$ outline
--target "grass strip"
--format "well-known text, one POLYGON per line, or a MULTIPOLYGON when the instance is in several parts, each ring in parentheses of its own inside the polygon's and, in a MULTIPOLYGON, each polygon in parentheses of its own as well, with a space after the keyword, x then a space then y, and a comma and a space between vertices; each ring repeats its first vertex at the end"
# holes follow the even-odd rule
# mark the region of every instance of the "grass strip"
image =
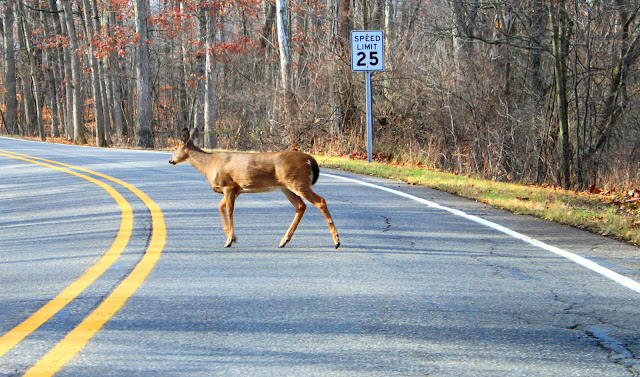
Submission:
POLYGON ((432 188, 459 196, 476 200, 494 207, 520 214, 531 215, 561 224, 575 227, 630 243, 637 247, 640 243, 640 198, 613 192, 595 193, 566 190, 556 187, 503 182, 489 180, 443 172, 439 172, 419 167, 404 166, 350 159, 341 157, 315 156, 322 167, 337 169, 363 174, 403 181, 407 183, 432 188))

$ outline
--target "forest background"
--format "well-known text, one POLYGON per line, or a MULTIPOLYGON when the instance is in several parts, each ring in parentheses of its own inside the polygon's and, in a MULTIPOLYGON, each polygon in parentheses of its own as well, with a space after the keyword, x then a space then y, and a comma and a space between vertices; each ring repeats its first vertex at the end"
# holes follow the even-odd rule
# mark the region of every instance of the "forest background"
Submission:
POLYGON ((579 0, 483 1, 443 0, 150 0, 0 0, 2 43, 0 71, 0 134, 62 138, 78 143, 164 148, 173 145, 183 126, 202 129, 205 147, 264 150, 299 149, 325 154, 364 156, 366 129, 364 74, 350 71, 350 31, 364 29, 385 31, 385 71, 373 74, 374 147, 376 158, 498 180, 558 185, 577 190, 599 187, 626 189, 640 187, 640 33, 640 3, 628 0, 579 0))

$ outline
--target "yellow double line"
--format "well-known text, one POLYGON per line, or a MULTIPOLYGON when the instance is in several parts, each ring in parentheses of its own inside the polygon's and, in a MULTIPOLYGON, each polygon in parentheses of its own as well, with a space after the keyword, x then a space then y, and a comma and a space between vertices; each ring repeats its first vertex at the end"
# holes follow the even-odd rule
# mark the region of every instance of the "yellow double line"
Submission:
POLYGON ((152 234, 144 255, 131 272, 112 292, 102 303, 24 374, 24 376, 50 376, 60 370, 121 307, 142 283, 153 268, 160 256, 166 241, 166 229, 162 212, 158 205, 143 192, 131 184, 110 176, 84 168, 10 151, 0 150, 0 155, 46 166, 87 180, 101 187, 109 193, 118 204, 121 210, 121 225, 113 244, 97 263, 86 270, 84 274, 32 315, 0 338, 0 357, 6 353, 49 319, 75 298, 100 276, 118 259, 131 237, 133 226, 133 211, 126 199, 110 185, 80 172, 84 172, 106 179, 126 188, 140 198, 150 211, 152 222, 152 234))

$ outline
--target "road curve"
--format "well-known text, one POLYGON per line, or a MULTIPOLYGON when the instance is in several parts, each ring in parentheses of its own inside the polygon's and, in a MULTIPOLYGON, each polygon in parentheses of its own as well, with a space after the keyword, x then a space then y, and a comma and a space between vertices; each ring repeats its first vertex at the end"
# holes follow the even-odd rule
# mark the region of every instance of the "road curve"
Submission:
MULTIPOLYGON (((0 148, 83 167, 128 182, 148 195, 163 211, 167 232, 162 255, 139 289, 59 372, 60 376, 103 375, 107 376, 316 375, 339 376, 520 376, 635 376, 640 369, 640 293, 554 253, 450 212, 386 191, 343 180, 349 178, 390 189, 489 221, 594 263, 633 281, 640 281, 640 265, 637 248, 533 218, 514 215, 435 191, 382 179, 326 170, 314 189, 326 199, 341 235, 342 247, 336 251, 321 214, 310 205, 292 241, 283 250, 276 247, 295 212, 282 193, 240 195, 236 210, 237 245, 225 250, 217 207, 220 197, 212 192, 200 173, 187 164, 170 167, 166 153, 65 146, 0 138, 0 148)), ((0 158, 0 337, 77 277, 112 244, 121 219, 112 197, 67 174, 45 173, 46 169, 0 158), (3 213, 16 213, 16 205, 23 215, 8 220, 3 213)), ((68 307, 0 359, 0 376, 21 375, 79 324, 134 269, 147 245, 152 219, 141 200, 121 190, 133 208, 135 221, 131 239, 120 260, 68 307)))
POLYGON ((119 230, 112 245, 98 261, 87 269, 81 276, 66 287, 55 297, 49 301, 27 318, 0 337, 0 358, 4 355, 55 315, 63 311, 67 305, 77 298, 118 260, 131 238, 133 227, 133 211, 126 199, 110 185, 83 173, 90 174, 113 182, 129 190, 143 202, 149 211, 152 223, 148 245, 141 259, 132 270, 95 309, 49 351, 24 373, 24 376, 51 376, 61 369, 70 359, 74 357, 95 334, 122 306, 126 301, 138 288, 153 268, 160 256, 166 240, 166 230, 162 213, 156 203, 136 187, 116 178, 84 168, 43 158, 0 149, 1 156, 44 166, 84 179, 99 186, 109 193, 121 209, 121 222, 119 230))
POLYGON ((121 220, 119 229, 112 245, 97 262, 86 270, 80 277, 65 288, 55 297, 22 322, 0 337, 0 357, 12 349, 17 344, 60 311, 80 294, 111 266, 115 263, 124 250, 131 237, 133 226, 133 210, 127 201, 117 190, 105 183, 94 178, 59 165, 54 162, 31 158, 27 155, 13 153, 8 151, 0 150, 0 156, 11 158, 44 166, 84 179, 99 186, 110 194, 121 209, 121 220))

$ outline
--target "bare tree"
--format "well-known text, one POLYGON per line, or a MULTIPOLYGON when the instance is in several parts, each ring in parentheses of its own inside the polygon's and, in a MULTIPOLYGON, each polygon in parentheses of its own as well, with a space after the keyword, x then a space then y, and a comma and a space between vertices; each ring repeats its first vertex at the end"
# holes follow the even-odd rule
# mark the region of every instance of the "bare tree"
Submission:
POLYGON ((31 69, 32 65, 28 50, 27 43, 30 43, 30 40, 25 39, 25 16, 22 10, 23 4, 19 2, 14 5, 16 18, 16 32, 18 52, 18 61, 22 63, 18 65, 18 74, 20 78, 21 90, 22 108, 21 112, 23 116, 22 127, 23 135, 32 136, 38 132, 34 128, 38 123, 37 111, 32 82, 33 78, 33 73, 31 69))
POLYGON ((149 44, 149 39, 147 23, 148 12, 146 0, 136 0, 134 4, 136 32, 139 39, 136 43, 137 51, 136 69, 137 99, 136 136, 136 146, 144 148, 154 148, 154 138, 152 128, 152 103, 150 81, 149 44))
POLYGON ((33 43, 31 28, 26 19, 25 11, 21 2, 19 2, 18 5, 19 14, 22 21, 20 23, 22 27, 21 33, 24 33, 24 38, 26 50, 28 57, 30 72, 30 77, 28 81, 31 83, 31 87, 35 109, 35 115, 37 134, 43 142, 46 138, 43 121, 42 110, 43 108, 41 86, 39 79, 38 65, 35 57, 39 55, 33 43))
POLYGON ((585 160, 592 161, 595 154, 605 146, 611 137, 618 121, 628 108, 628 95, 625 91, 630 72, 630 67, 637 64, 640 58, 640 35, 632 33, 630 27, 639 14, 640 8, 636 4, 633 9, 629 9, 630 2, 623 0, 617 0, 618 10, 618 17, 616 21, 616 26, 619 31, 619 51, 615 59, 608 86, 605 88, 603 109, 597 129, 601 130, 599 135, 594 143, 589 147, 585 153, 585 160))
POLYGON ((73 123, 73 140, 77 143, 85 144, 86 142, 84 131, 83 116, 82 111, 83 103, 81 89, 81 71, 79 59, 77 52, 78 48, 77 38, 75 32, 75 26, 70 1, 62 1, 65 21, 69 43, 69 55, 71 78, 67 84, 71 90, 71 96, 66 98, 72 105, 72 110, 71 115, 73 123))
POLYGON ((335 135, 343 134, 346 130, 346 126, 350 123, 354 113, 353 102, 353 88, 351 82, 351 76, 347 64, 350 55, 347 44, 352 27, 351 20, 351 4, 349 0, 330 0, 328 3, 328 21, 330 24, 328 36, 331 56, 331 61, 329 82, 331 114, 332 123, 331 132, 335 135))
POLYGON ((51 93, 48 97, 51 110, 51 136, 55 138, 60 135, 60 129, 63 125, 65 116, 65 112, 62 104, 64 96, 60 88, 62 88, 64 75, 63 66, 64 60, 63 58, 62 45, 59 41, 62 35, 57 7, 55 0, 49 0, 48 4, 49 8, 40 10, 40 22, 44 25, 45 29, 46 35, 54 36, 56 42, 48 44, 46 48, 47 62, 46 67, 46 71, 49 77, 48 83, 49 85, 48 89, 51 93))
POLYGON ((567 61, 569 37, 570 32, 565 0, 548 0, 547 4, 549 12, 550 23, 552 27, 552 43, 554 66, 554 74, 556 86, 557 114, 558 115, 560 147, 561 168, 560 172, 563 188, 570 188, 571 184, 570 169, 569 161, 571 157, 569 142, 568 102, 567 97, 567 61))
MULTIPOLYGON (((112 136, 119 142, 122 141, 124 130, 122 104, 122 94, 119 79, 120 66, 118 56, 118 49, 112 47, 109 53, 108 59, 109 65, 109 73, 107 77, 107 85, 109 89, 110 96, 109 97, 113 106, 106 106, 106 110, 109 111, 113 119, 113 127, 115 130, 115 135, 112 136)), ((112 39, 114 35, 113 29, 117 26, 116 12, 114 9, 111 0, 106 0, 107 12, 108 12, 107 23, 107 32, 112 39)))
POLYGON ((276 20, 278 41, 280 69, 281 101, 283 108, 284 117, 290 136, 290 143, 297 143, 295 134, 296 132, 295 126, 291 124, 296 115, 294 92, 292 86, 292 63, 289 39, 289 10, 287 4, 287 0, 276 0, 276 20))
POLYGON ((2 106, 6 131, 31 135, 55 132, 58 117, 68 138, 84 143, 84 116, 99 123, 98 104, 103 104, 104 128, 91 143, 104 144, 100 138, 145 146, 167 145, 185 125, 196 125, 203 133, 205 145, 266 150, 293 147, 358 155, 364 148, 364 84, 349 70, 349 33, 354 27, 385 29, 387 67, 374 78, 376 150, 387 158, 408 158, 441 169, 482 175, 491 179, 538 181, 582 189, 592 184, 637 186, 640 181, 640 95, 636 83, 640 81, 640 6, 632 0, 586 1, 547 0, 484 2, 464 0, 328 0, 320 3, 299 0, 229 1, 174 0, 125 2, 109 0, 21 0, 22 12, 17 16, 18 1, 0 1, 3 36, 2 106), (81 34, 81 17, 83 4, 87 34, 81 34))
POLYGON ((102 92, 99 85, 101 81, 99 63, 94 51, 93 41, 97 34, 96 26, 93 21, 95 17, 93 14, 94 10, 92 4, 89 0, 82 0, 84 9, 83 12, 88 50, 88 58, 91 69, 91 87, 93 98, 93 102, 95 125, 95 130, 96 144, 99 146, 106 146, 105 125, 103 111, 103 101, 102 92))
POLYGON ((6 1, 2 4, 4 19, 2 20, 3 26, 3 40, 5 63, 5 104, 4 123, 9 134, 17 134, 18 130, 17 117, 18 105, 16 85, 16 67, 14 45, 13 41, 14 25, 14 14, 12 1, 6 1))
POLYGON ((205 121, 204 126, 204 144, 205 148, 217 148, 216 125, 216 73, 215 50, 216 17, 214 8, 205 9, 206 28, 205 63, 205 90, 204 117, 205 121))
POLYGON ((470 57, 473 52, 473 39, 475 31, 475 23, 479 5, 477 3, 469 4, 463 0, 448 0, 452 14, 452 27, 451 25, 454 53, 457 61, 462 57, 470 57))

